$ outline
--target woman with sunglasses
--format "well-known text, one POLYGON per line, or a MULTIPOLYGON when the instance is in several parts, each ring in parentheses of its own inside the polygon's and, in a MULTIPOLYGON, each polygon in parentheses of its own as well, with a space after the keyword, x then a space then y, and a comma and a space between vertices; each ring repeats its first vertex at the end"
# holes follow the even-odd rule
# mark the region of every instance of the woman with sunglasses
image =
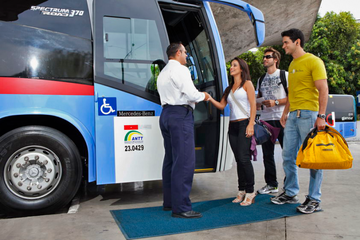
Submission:
POLYGON ((256 194, 254 190, 254 172, 251 160, 251 152, 250 148, 253 134, 254 134, 254 124, 256 112, 256 108, 255 91, 251 79, 247 63, 243 59, 235 58, 231 61, 230 74, 231 78, 229 87, 227 87, 220 102, 217 101, 210 97, 209 101, 218 109, 223 110, 229 103, 230 110, 229 141, 237 163, 238 185, 239 192, 233 202, 238 203, 242 206, 248 206, 254 203, 256 194), (247 114, 237 106, 241 104, 247 114), (250 112, 250 120, 248 117, 250 112))

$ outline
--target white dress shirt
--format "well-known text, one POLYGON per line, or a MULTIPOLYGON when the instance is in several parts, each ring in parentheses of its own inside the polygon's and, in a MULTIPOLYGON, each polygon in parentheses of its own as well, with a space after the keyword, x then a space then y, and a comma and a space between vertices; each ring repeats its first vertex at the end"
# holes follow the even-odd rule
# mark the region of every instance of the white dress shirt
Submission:
POLYGON ((182 65, 176 60, 169 60, 168 64, 164 68, 160 73, 157 80, 157 87, 160 97, 162 107, 167 104, 170 105, 190 105, 194 110, 195 106, 195 103, 201 101, 205 99, 205 94, 197 90, 194 85, 191 76, 190 72, 188 68, 182 65))

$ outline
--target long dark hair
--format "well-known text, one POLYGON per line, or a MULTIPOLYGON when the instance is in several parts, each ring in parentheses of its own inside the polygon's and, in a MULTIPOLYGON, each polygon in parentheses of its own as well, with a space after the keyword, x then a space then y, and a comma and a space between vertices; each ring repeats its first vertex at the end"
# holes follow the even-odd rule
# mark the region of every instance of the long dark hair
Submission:
MULTIPOLYGON (((238 62, 242 71, 241 72, 241 82, 239 88, 243 87, 243 86, 247 80, 251 80, 250 71, 249 73, 249 68, 245 60, 241 59, 242 58, 235 57, 235 58, 231 60, 231 62, 236 61, 238 62)), ((228 96, 228 95, 234 84, 234 77, 230 75, 229 81, 229 85, 225 91, 224 94, 226 99, 228 96)))

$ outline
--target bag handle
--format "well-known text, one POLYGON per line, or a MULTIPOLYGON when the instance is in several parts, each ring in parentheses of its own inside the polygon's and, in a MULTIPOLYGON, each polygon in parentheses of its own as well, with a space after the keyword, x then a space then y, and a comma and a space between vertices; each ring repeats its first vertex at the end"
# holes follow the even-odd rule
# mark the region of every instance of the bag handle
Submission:
POLYGON ((249 118, 250 118, 250 115, 249 114, 237 100, 234 95, 232 91, 232 89, 230 89, 230 95, 232 99, 244 114, 249 118))
POLYGON ((302 151, 306 148, 309 138, 314 138, 317 134, 317 133, 321 131, 325 131, 329 134, 334 133, 338 135, 347 146, 347 143, 343 136, 336 130, 333 128, 327 125, 326 125, 324 130, 317 131, 317 127, 313 128, 308 134, 304 140, 303 144, 302 145, 302 151))
POLYGON ((334 133, 342 139, 342 140, 346 145, 347 147, 348 145, 344 137, 335 129, 334 128, 327 125, 326 124, 326 128, 325 130, 329 133, 334 133))
POLYGON ((302 146, 302 150, 301 148, 302 152, 306 147, 308 143, 309 138, 314 138, 317 134, 317 129, 316 127, 314 128, 309 132, 304 140, 302 146))

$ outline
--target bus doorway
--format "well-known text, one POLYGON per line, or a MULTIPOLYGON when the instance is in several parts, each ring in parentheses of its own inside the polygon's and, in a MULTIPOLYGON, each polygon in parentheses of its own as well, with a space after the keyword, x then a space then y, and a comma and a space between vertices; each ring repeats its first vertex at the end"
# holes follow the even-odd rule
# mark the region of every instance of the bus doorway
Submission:
MULTIPOLYGON (((169 39, 169 42, 182 42, 188 53, 188 66, 191 73, 194 84, 199 91, 203 91, 211 93, 214 98, 218 95, 221 81, 218 81, 220 77, 215 69, 219 69, 215 64, 215 51, 213 51, 214 46, 212 45, 213 41, 209 35, 209 30, 205 28, 208 25, 201 11, 201 8, 190 7, 182 5, 166 4, 164 3, 160 5, 169 39)), ((219 147, 220 117, 220 112, 213 106, 207 102, 201 102, 196 105, 194 113, 195 127, 196 172, 204 172, 215 171, 217 163, 219 147)))

